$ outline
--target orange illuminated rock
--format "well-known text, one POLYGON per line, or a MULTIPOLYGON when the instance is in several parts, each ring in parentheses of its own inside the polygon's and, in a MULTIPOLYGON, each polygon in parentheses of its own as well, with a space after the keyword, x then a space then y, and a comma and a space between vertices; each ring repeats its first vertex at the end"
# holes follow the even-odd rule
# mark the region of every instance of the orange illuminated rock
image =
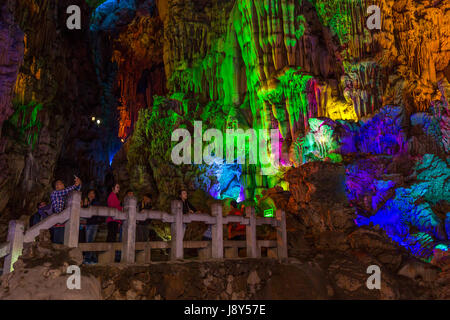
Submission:
POLYGON ((138 16, 123 30, 113 44, 113 53, 112 60, 117 63, 118 71, 116 83, 121 95, 119 109, 119 131, 118 136, 124 139, 130 135, 134 124, 137 120, 139 110, 143 108, 147 108, 153 104, 153 95, 163 95, 166 91, 166 81, 163 62, 162 41, 163 36, 162 23, 158 15, 153 16, 138 16))
POLYGON ((380 45, 382 49, 378 56, 380 64, 389 70, 389 74, 395 74, 402 78, 395 84, 390 81, 390 89, 384 97, 384 104, 393 103, 396 96, 402 96, 404 103, 410 111, 426 111, 432 101, 441 98, 436 83, 446 77, 445 71, 449 64, 450 58, 450 11, 450 3, 446 1, 432 1, 404 0, 400 1, 388 0, 381 0, 382 30, 375 37, 375 41, 380 45))

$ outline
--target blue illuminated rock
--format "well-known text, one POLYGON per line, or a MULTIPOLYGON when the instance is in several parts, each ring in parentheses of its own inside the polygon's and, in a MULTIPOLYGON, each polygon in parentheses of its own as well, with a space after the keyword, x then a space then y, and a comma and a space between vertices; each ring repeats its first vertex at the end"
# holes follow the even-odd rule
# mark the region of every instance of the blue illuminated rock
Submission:
POLYGON ((368 120, 364 120, 360 121, 361 126, 357 134, 357 144, 359 152, 375 154, 386 154, 393 155, 401 151, 405 148, 406 140, 406 134, 407 122, 405 110, 403 107, 387 105, 380 109, 380 111, 372 118, 368 120))
POLYGON ((441 200, 450 201, 450 157, 445 161, 435 155, 430 154, 426 154, 420 162, 416 165, 417 179, 420 183, 420 188, 425 189, 424 196, 427 201, 434 204, 441 200))
POLYGON ((447 213, 445 222, 445 226, 447 235, 447 237, 450 241, 450 212, 448 213, 447 213))
POLYGON ((412 154, 418 154, 422 155, 426 153, 440 153, 443 151, 444 147, 442 138, 442 134, 438 118, 430 114, 426 113, 416 113, 411 116, 410 120, 414 135, 409 139, 408 144, 408 148, 412 154))
POLYGON ((244 200, 242 196, 242 187, 240 180, 242 173, 242 166, 238 164, 221 164, 215 163, 211 165, 200 165, 199 168, 202 173, 196 178, 195 186, 203 190, 216 199, 232 198, 240 201, 244 200))
MULTIPOLYGON (((384 229, 391 238, 407 248, 414 254, 427 258, 432 254, 432 250, 437 241, 445 241, 449 239, 450 225, 448 215, 445 221, 434 212, 432 206, 442 201, 448 201, 450 197, 450 174, 449 163, 433 154, 427 154, 416 163, 414 176, 418 180, 408 187, 396 188, 395 196, 388 200, 382 208, 369 218, 359 217, 357 221, 359 225, 366 225, 372 223, 384 229), (420 233, 411 233, 417 229, 420 233)), ((382 187, 376 192, 381 196, 380 191, 390 185, 386 182, 370 181, 371 176, 367 173, 367 184, 382 187)), ((350 197, 362 196, 353 190, 352 190, 350 197)), ((354 185, 355 178, 350 175, 351 182, 350 186, 354 185)), ((353 169, 353 172, 358 172, 359 168, 353 169)))
POLYGON ((395 183, 394 181, 386 181, 382 180, 382 176, 390 159, 386 157, 374 157, 366 159, 360 159, 346 166, 346 188, 349 201, 353 204, 365 210, 367 214, 373 213, 389 198, 388 195, 392 196, 393 194, 392 188, 394 187, 395 183))
POLYGON ((108 0, 97 8, 93 16, 93 20, 90 27, 92 31, 112 31, 116 30, 119 26, 125 26, 132 21, 136 13, 136 7, 135 0, 108 0))

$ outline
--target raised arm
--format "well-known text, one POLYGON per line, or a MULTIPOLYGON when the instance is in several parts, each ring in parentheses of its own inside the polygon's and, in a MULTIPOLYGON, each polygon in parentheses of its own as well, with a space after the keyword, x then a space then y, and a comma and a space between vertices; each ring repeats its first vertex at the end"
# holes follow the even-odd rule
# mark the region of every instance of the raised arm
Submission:
POLYGON ((64 196, 71 192, 72 191, 77 190, 78 192, 81 188, 81 185, 75 186, 77 185, 73 185, 73 186, 68 187, 62 190, 57 191, 53 191, 53 194, 56 196, 64 196))

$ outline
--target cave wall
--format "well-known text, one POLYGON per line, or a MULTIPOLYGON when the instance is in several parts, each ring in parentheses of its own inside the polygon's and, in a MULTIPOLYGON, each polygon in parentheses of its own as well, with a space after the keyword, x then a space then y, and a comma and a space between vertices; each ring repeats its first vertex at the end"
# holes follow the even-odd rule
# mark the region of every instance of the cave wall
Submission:
POLYGON ((9 81, 14 82, 9 95, 2 95, 2 99, 9 97, 10 101, 2 102, 2 110, 6 107, 10 108, 9 114, 14 113, 3 126, 2 135, 2 151, 1 155, 3 167, 0 182, 1 213, 2 227, 7 227, 7 221, 31 214, 35 209, 37 202, 44 200, 49 201, 52 180, 57 177, 69 185, 73 182, 73 174, 78 174, 87 184, 103 183, 104 169, 109 166, 106 144, 102 139, 107 129, 92 123, 91 116, 99 114, 98 107, 99 88, 94 70, 88 34, 90 9, 84 1, 44 1, 7 1, 10 38, 5 42, 10 44, 9 48, 2 46, 2 50, 9 50, 7 56, 18 70, 16 80, 12 68, 7 75, 12 79, 1 82, 8 85, 9 81), (79 5, 84 13, 81 30, 68 30, 66 26, 66 8, 73 4, 79 5))
POLYGON ((12 1, 3 1, 0 12, 2 21, 1 25, 0 40, 3 45, 0 49, 0 75, 1 79, 0 96, 0 132, 4 121, 12 115, 13 111, 11 99, 11 95, 23 57, 23 34, 19 27, 14 22, 12 1))
MULTIPOLYGON (((153 97, 149 97, 149 92, 157 92, 148 87, 143 94, 138 87, 139 82, 145 87, 142 70, 133 71, 134 60, 142 62, 143 67, 152 64, 140 58, 145 51, 147 57, 162 50, 168 91, 175 100, 181 101, 192 94, 205 105, 210 101, 219 103, 228 123, 236 122, 242 127, 278 127, 283 137, 283 152, 290 153, 295 141, 304 136, 309 129, 308 119, 314 117, 357 120, 372 115, 387 103, 404 104, 409 112, 423 111, 421 94, 410 95, 417 82, 417 75, 405 73, 402 61, 413 61, 415 52, 426 52, 420 46, 434 48, 431 55, 421 54, 422 69, 429 65, 437 66, 437 76, 427 85, 434 93, 424 100, 428 105, 441 96, 436 84, 445 79, 445 71, 448 64, 447 28, 441 21, 448 14, 447 5, 441 2, 429 6, 421 5, 425 14, 416 15, 411 24, 403 20, 417 12, 415 1, 403 1, 401 5, 394 5, 394 1, 375 2, 382 8, 382 30, 368 30, 366 25, 368 1, 280 1, 269 3, 254 1, 128 1, 117 8, 127 13, 118 16, 136 16, 129 26, 121 18, 118 30, 123 33, 115 39, 115 58, 119 65, 118 87, 120 121, 119 136, 126 137, 131 131, 139 110, 151 106, 153 97), (145 44, 148 34, 158 37, 162 32, 163 38, 152 44, 152 53, 145 44), (405 50, 405 43, 415 42, 415 49, 405 50), (397 42, 391 36, 399 31, 402 35, 397 42), (429 28, 431 18, 440 28, 429 28), (133 39, 140 35, 140 44, 133 39)), ((414 70, 410 62, 405 68, 414 70)), ((160 59, 151 59, 160 66, 160 59)), ((417 71, 427 77, 427 72, 417 71)))
MULTIPOLYGON (((0 133, 2 132, 3 124, 14 112, 12 104, 12 94, 19 70, 19 67, 22 62, 23 56, 23 33, 20 29, 14 22, 13 6, 11 1, 5 1, 1 3, 0 11, 1 18, 0 31, 0 38, 3 45, 0 49, 0 129, 0 133)), ((15 184, 19 180, 20 172, 23 168, 25 162, 19 157, 14 157, 16 168, 12 168, 8 158, 5 153, 7 145, 7 140, 0 135, 0 187, 4 196, 1 197, 0 204, 0 212, 4 209, 8 201, 10 192, 6 189, 12 184, 15 184)))
MULTIPOLYGON (((122 165, 117 165, 117 172, 129 172, 125 183, 139 189, 140 181, 147 176, 153 177, 162 204, 177 196, 176 191, 183 186, 196 189, 192 176, 203 175, 193 167, 172 167, 166 151, 170 148, 169 134, 176 127, 183 126, 192 132, 192 120, 202 120, 209 126, 223 130, 237 125, 241 128, 278 128, 281 134, 282 163, 287 167, 276 167, 273 176, 261 175, 258 167, 243 166, 238 183, 244 187, 246 199, 263 207, 274 201, 267 196, 267 189, 278 187, 277 193, 290 192, 284 173, 289 170, 289 166, 300 167, 307 161, 342 162, 346 165, 347 193, 354 211, 360 216, 359 225, 372 221, 384 226, 390 236, 422 258, 429 259, 434 248, 443 241, 448 244, 448 236, 443 235, 447 219, 447 204, 438 207, 415 196, 423 181, 414 177, 414 168, 430 156, 429 165, 439 167, 443 175, 447 177, 448 133, 448 28, 444 22, 448 16, 448 4, 443 2, 389 1, 245 1, 171 1, 156 1, 159 17, 163 24, 163 54, 168 94, 142 111, 129 145, 121 154, 122 165), (372 4, 381 6, 382 30, 367 30, 367 7, 372 4), (421 208, 413 214, 406 214, 413 203, 421 208)), ((121 109, 130 120, 136 115, 134 107, 121 109)), ((311 215, 325 215, 324 208, 311 215)), ((298 205, 288 210, 298 214, 298 205)), ((443 185, 445 190, 449 182, 444 178, 443 185)), ((443 204, 447 200, 439 196, 443 204)))

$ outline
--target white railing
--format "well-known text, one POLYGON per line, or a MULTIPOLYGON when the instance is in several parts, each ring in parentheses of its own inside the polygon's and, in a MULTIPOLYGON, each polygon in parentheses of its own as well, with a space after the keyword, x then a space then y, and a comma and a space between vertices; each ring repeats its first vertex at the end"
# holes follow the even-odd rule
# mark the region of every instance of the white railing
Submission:
POLYGON ((93 206, 86 209, 81 208, 81 192, 72 192, 68 199, 67 208, 62 212, 49 217, 30 228, 24 233, 25 227, 23 222, 16 220, 10 221, 8 232, 7 243, 0 245, 0 258, 5 257, 3 274, 13 271, 13 265, 22 253, 24 243, 33 242, 42 230, 50 229, 53 225, 65 223, 64 245, 71 247, 78 247, 83 251, 99 251, 99 263, 108 263, 114 261, 114 254, 116 250, 122 250, 121 262, 128 263, 143 262, 147 263, 151 261, 151 249, 160 249, 171 248, 171 260, 183 259, 183 248, 199 248, 199 259, 212 259, 237 258, 239 248, 246 248, 247 257, 256 258, 261 257, 261 247, 268 247, 268 257, 283 259, 287 258, 287 242, 285 212, 280 210, 276 210, 276 218, 257 218, 253 207, 246 207, 246 216, 222 216, 222 205, 218 203, 212 205, 211 214, 182 214, 182 202, 178 200, 172 201, 171 208, 171 214, 165 212, 145 210, 137 214, 137 200, 133 197, 127 197, 125 201, 124 212, 119 211, 113 208, 93 206), (94 216, 112 217, 117 220, 123 220, 123 234, 121 243, 79 243, 79 234, 80 218, 89 218, 94 216), (157 220, 171 224, 171 242, 158 241, 136 242, 136 221, 144 221, 148 219, 157 220), (184 233, 183 223, 202 222, 212 226, 212 241, 183 241, 184 233), (246 241, 223 241, 223 226, 232 222, 236 222, 246 226, 246 241), (264 224, 271 225, 277 229, 277 240, 257 240, 256 226, 264 224))

